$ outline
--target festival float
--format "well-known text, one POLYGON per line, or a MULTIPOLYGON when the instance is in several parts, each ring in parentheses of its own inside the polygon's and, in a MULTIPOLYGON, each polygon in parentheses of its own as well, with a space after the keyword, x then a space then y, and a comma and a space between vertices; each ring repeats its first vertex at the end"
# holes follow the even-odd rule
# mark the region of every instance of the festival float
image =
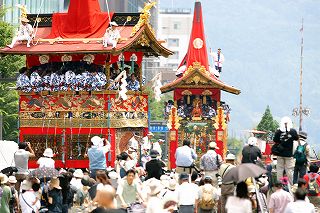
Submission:
MULTIPOLYGON (((26 55, 26 69, 19 72, 21 81, 23 75, 29 78, 31 82, 26 85, 18 85, 19 101, 19 141, 30 141, 38 159, 47 147, 52 148, 55 154, 56 167, 75 168, 88 168, 88 160, 85 156, 92 136, 97 135, 110 141, 111 150, 107 155, 108 165, 113 165, 116 155, 127 149, 129 139, 135 134, 143 136, 148 134, 149 113, 149 102, 148 95, 142 88, 143 79, 141 65, 144 57, 157 56, 167 57, 173 53, 161 45, 162 42, 156 39, 154 31, 149 23, 151 9, 156 3, 150 1, 146 3, 141 13, 123 13, 101 12, 98 0, 71 0, 69 8, 67 13, 42 14, 24 14, 33 26, 33 35, 30 47, 27 47, 25 40, 0 51, 0 55, 26 55), (115 45, 109 46, 103 38, 109 25, 114 26, 119 32, 120 36, 115 45), (126 78, 133 75, 137 78, 134 82, 138 82, 139 88, 131 90, 127 88, 126 78), (85 77, 91 75, 90 79, 85 77)), ((30 168, 37 167, 35 160, 30 160, 30 168)))
POLYGON ((170 152, 169 159, 171 168, 175 168, 175 151, 179 145, 181 147, 183 139, 190 139, 192 148, 194 148, 199 156, 205 153, 208 145, 210 141, 216 141, 219 148, 218 153, 223 156, 226 152, 227 148, 226 144, 227 140, 227 125, 229 121, 229 117, 230 109, 226 103, 221 100, 221 91, 223 91, 237 95, 240 94, 240 90, 232 86, 227 85, 218 78, 219 73, 209 66, 208 54, 206 45, 204 28, 202 14, 201 2, 195 1, 193 24, 188 49, 186 55, 177 69, 177 78, 172 82, 165 85, 161 88, 162 93, 173 91, 173 101, 168 103, 166 109, 168 121, 169 135, 169 148, 170 152))

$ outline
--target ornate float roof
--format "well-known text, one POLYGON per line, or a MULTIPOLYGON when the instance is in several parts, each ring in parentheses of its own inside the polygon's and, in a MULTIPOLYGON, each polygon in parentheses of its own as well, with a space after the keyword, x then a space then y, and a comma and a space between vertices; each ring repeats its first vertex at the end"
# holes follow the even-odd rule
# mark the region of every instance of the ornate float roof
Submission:
POLYGON ((182 75, 169 84, 164 85, 161 89, 162 93, 168 92, 177 88, 217 88, 222 90, 228 92, 235 94, 240 94, 240 90, 232 86, 227 85, 213 75, 209 70, 209 65, 205 37, 203 22, 202 13, 201 2, 196 1, 194 11, 193 24, 191 33, 190 38, 188 50, 186 55, 182 61, 179 67, 186 66, 186 70, 182 74, 182 75))
MULTIPOLYGON (((100 53, 109 53, 117 55, 125 51, 138 51, 143 52, 145 56, 152 55, 157 56, 161 55, 167 57, 174 53, 162 46, 162 41, 157 40, 154 32, 149 23, 150 16, 149 11, 153 5, 149 2, 144 8, 141 13, 104 13, 100 11, 98 0, 87 0, 81 1, 75 0, 71 0, 68 13, 57 13, 52 15, 40 15, 41 21, 37 30, 36 36, 30 48, 26 48, 26 44, 18 43, 11 49, 7 47, 0 50, 0 54, 30 55, 49 54, 64 54, 87 53, 99 54, 100 53), (117 46, 113 51, 111 46, 103 47, 102 42, 102 38, 105 31, 109 24, 109 19, 118 23, 118 28, 121 35, 121 39, 117 46), (84 5, 84 1, 89 3, 84 5), (85 21, 82 16, 86 17, 85 21), (80 12, 79 8, 83 11, 80 12)), ((27 17, 31 20, 31 24, 36 21, 36 16, 32 15, 27 17)))

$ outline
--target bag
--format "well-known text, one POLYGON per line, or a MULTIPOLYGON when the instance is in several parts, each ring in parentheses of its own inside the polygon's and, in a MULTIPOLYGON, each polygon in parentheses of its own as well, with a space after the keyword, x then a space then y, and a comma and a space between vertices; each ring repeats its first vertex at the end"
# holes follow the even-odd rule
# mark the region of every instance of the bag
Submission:
POLYGON ((16 204, 15 191, 15 189, 14 188, 11 188, 11 191, 12 195, 9 201, 9 206, 11 209, 15 209, 14 208, 16 204))
POLYGON ((218 154, 216 154, 216 165, 218 169, 220 169, 220 165, 221 167, 219 160, 218 154))
POLYGON ((295 151, 293 156, 296 160, 296 165, 304 165, 307 161, 306 151, 306 147, 307 143, 306 143, 303 145, 300 144, 300 140, 299 143, 299 144, 295 151))
POLYGON ((310 174, 308 174, 309 181, 308 184, 308 194, 312 196, 317 196, 320 191, 319 186, 317 182, 317 178, 320 176, 317 174, 313 177, 310 176, 310 174))
POLYGON ((214 199, 213 198, 213 190, 206 189, 205 186, 202 186, 200 187, 202 192, 202 197, 199 204, 201 209, 207 210, 212 209, 215 207, 216 203, 214 199))

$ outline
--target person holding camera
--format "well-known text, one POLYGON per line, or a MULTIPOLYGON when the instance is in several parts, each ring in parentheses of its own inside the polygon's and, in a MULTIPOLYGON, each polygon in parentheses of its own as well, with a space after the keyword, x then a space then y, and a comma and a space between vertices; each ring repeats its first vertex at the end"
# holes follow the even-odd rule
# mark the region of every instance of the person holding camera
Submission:
POLYGON ((28 162, 30 157, 35 157, 35 154, 31 146, 30 142, 22 142, 18 144, 19 150, 14 153, 14 159, 15 165, 18 171, 16 172, 15 176, 17 180, 16 188, 19 193, 20 191, 20 186, 22 181, 26 179, 26 178, 29 173, 28 166, 28 162))
POLYGON ((298 140, 299 139, 297 131, 293 128, 292 120, 288 117, 283 117, 281 120, 280 124, 280 128, 276 130, 273 140, 275 144, 273 145, 272 150, 272 154, 277 156, 277 179, 279 180, 283 177, 284 171, 285 171, 291 185, 293 185, 293 172, 295 164, 293 156, 293 147, 294 141, 298 140))

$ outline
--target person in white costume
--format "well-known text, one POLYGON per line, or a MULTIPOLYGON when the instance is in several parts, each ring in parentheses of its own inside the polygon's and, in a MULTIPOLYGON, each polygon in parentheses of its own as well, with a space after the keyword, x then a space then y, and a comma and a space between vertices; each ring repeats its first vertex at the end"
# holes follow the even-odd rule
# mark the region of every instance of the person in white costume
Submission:
POLYGON ((218 48, 218 52, 214 52, 210 51, 210 55, 213 57, 215 68, 219 73, 221 73, 223 64, 224 62, 224 56, 221 52, 221 50, 222 49, 218 48))
POLYGON ((103 43, 104 47, 107 47, 108 45, 112 45, 112 48, 115 48, 120 38, 121 38, 119 30, 118 30, 115 28, 119 25, 117 23, 113 21, 114 22, 110 22, 110 27, 107 28, 103 38, 103 43))
POLYGON ((30 45, 32 38, 33 29, 31 25, 27 23, 30 21, 25 17, 21 17, 20 20, 21 22, 18 33, 17 34, 12 40, 11 44, 7 46, 10 48, 13 48, 14 44, 18 41, 27 41, 27 47, 30 47, 30 45))

